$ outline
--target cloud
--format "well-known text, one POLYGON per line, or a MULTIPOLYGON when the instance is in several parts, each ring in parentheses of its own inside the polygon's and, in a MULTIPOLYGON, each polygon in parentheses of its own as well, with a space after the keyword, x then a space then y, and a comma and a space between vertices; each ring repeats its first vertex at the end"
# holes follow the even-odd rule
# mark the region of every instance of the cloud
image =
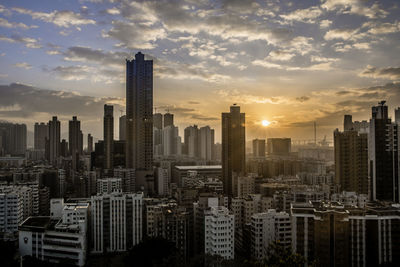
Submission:
POLYGON ((64 60, 68 61, 83 62, 90 62, 94 63, 108 66, 112 66, 119 69, 123 68, 125 62, 124 59, 129 58, 131 54, 124 52, 111 52, 105 51, 101 49, 95 49, 88 47, 78 46, 74 46, 69 48, 63 53, 64 57, 64 60))
POLYGON ((68 28, 72 26, 76 26, 92 24, 96 24, 95 20, 83 18, 81 14, 66 10, 60 11, 55 10, 55 11, 49 13, 43 12, 36 12, 28 9, 22 8, 12 8, 12 10, 17 12, 17 13, 29 15, 34 19, 41 20, 50 23, 52 23, 57 26, 60 27, 68 28))
POLYGON ((335 62, 339 60, 338 58, 330 58, 318 56, 312 55, 311 58, 311 62, 335 62))
POLYGON ((400 22, 390 23, 369 22, 368 22, 363 25, 364 27, 368 27, 371 28, 367 31, 370 33, 376 35, 387 34, 400 32, 400 22))
POLYGON ((272 60, 284 61, 288 61, 292 59, 295 55, 294 53, 291 53, 287 51, 279 50, 275 50, 271 52, 270 52, 268 57, 266 58, 272 60))
POLYGON ((52 68, 43 67, 43 71, 45 72, 54 74, 63 80, 69 81, 73 81, 88 80, 94 83, 104 83, 108 84, 113 83, 123 83, 123 74, 121 71, 103 68, 94 67, 86 65, 73 65, 71 66, 59 66, 52 68))
POLYGON ((24 37, 17 35, 13 35, 9 37, 5 36, 0 34, 0 41, 3 41, 11 43, 20 43, 24 44, 27 48, 40 48, 42 47, 39 43, 37 39, 29 37, 24 37))
POLYGON ((322 15, 323 11, 317 6, 313 6, 305 9, 299 9, 285 15, 280 15, 281 18, 288 21, 298 21, 306 23, 315 23, 315 19, 322 15))
POLYGON ((29 64, 25 62, 20 62, 22 63, 17 63, 12 66, 14 66, 20 68, 26 69, 27 70, 32 68, 32 65, 29 64))
POLYGON ((300 102, 305 102, 311 99, 309 98, 311 97, 305 96, 300 96, 302 97, 297 97, 296 100, 300 102))
POLYGON ((359 76, 366 77, 370 77, 380 79, 400 80, 400 67, 395 67, 379 68, 369 65, 359 74, 359 76))
POLYGON ((61 54, 61 52, 57 50, 49 50, 45 52, 49 55, 56 55, 61 54))
MULTIPOLYGON (((2 96, 0 99, 0 107, 3 111, 0 111, 0 118, 16 118, 25 119, 30 123, 32 123, 32 118, 45 115, 49 120, 53 115, 62 116, 70 116, 78 114, 79 117, 91 118, 95 118, 102 114, 104 104, 109 103, 123 102, 120 98, 110 97, 99 98, 88 96, 83 96, 73 92, 49 90, 41 89, 31 86, 13 83, 9 85, 0 85, 0 91, 2 92, 2 96), (18 110, 16 107, 23 107, 23 109, 18 110)), ((113 109, 117 110, 122 107, 118 105, 113 109)))
POLYGON ((25 30, 34 28, 38 28, 38 26, 34 25, 29 26, 23 23, 10 22, 3 18, 0 18, 0 27, 11 28, 20 28, 25 30))
POLYGON ((112 22, 112 28, 107 31, 103 31, 102 36, 105 38, 113 38, 121 42, 115 46, 132 49, 152 49, 156 47, 155 41, 159 39, 163 39, 167 36, 165 30, 162 28, 158 28, 138 23, 126 22, 116 20, 112 22))
POLYGON ((324 29, 329 28, 332 23, 332 21, 330 20, 321 20, 320 23, 320 28, 324 29))
POLYGON ((343 14, 354 14, 367 17, 371 19, 380 18, 385 18, 389 13, 381 8, 378 2, 373 3, 371 6, 367 6, 364 4, 369 2, 368 1, 356 0, 327 0, 320 6, 328 11, 336 11, 343 14))
POLYGON ((333 29, 326 32, 326 33, 324 37, 325 40, 329 40, 340 39, 347 40, 354 36, 354 34, 358 32, 358 29, 333 29))

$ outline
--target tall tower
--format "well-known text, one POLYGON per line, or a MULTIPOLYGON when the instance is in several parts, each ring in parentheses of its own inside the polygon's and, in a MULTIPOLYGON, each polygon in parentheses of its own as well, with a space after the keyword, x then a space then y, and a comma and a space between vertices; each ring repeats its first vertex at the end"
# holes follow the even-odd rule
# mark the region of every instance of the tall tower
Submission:
POLYGON ((87 151, 88 153, 92 153, 93 151, 93 136, 89 133, 87 137, 88 138, 87 143, 87 151))
POLYGON ((114 126, 113 111, 113 107, 114 106, 105 104, 104 107, 104 120, 103 124, 104 130, 103 128, 104 148, 104 169, 105 169, 109 170, 113 168, 113 155, 114 137, 113 132, 114 134, 114 126))
POLYGON ((379 200, 396 202, 400 201, 399 195, 400 197, 399 164, 399 126, 396 124, 392 124, 391 120, 388 116, 388 108, 385 101, 381 101, 378 106, 372 107, 372 117, 370 121, 369 146, 370 173, 371 181, 371 196, 372 200, 379 200))
POLYGON ((69 151, 72 157, 72 165, 74 170, 78 169, 77 168, 78 163, 79 159, 79 155, 82 155, 83 149, 82 134, 80 126, 80 121, 76 119, 78 118, 75 116, 73 116, 72 120, 69 121, 69 151))
POLYGON ((48 124, 49 132, 49 157, 50 163, 54 165, 56 161, 60 154, 60 121, 58 121, 57 116, 53 116, 51 122, 50 120, 48 124))
POLYGON ((168 112, 164 114, 164 127, 171 126, 175 125, 174 124, 174 115, 168 112))
POLYGON ((48 127, 49 126, 44 123, 43 122, 41 123, 35 123, 34 128, 34 149, 43 150, 45 149, 46 138, 48 138, 48 134, 49 132, 48 127))
POLYGON ((199 129, 199 156, 201 159, 209 161, 212 160, 212 156, 214 151, 214 129, 212 129, 208 126, 204 126, 199 129))
POLYGON ((119 140, 121 141, 125 141, 126 139, 126 115, 124 115, 119 118, 119 140))
POLYGON ((349 131, 353 129, 353 126, 352 115, 344 115, 344 131, 349 131))
POLYGON ((149 173, 152 173, 153 151, 153 60, 144 60, 144 54, 139 52, 135 56, 135 60, 126 60, 126 128, 126 168, 132 168, 137 171, 138 187, 142 185, 148 189, 152 190, 152 187, 149 183, 151 179, 149 173), (139 171, 145 171, 142 180, 139 171))
POLYGON ((400 108, 399 106, 396 110, 395 108, 395 124, 396 122, 399 126, 400 124, 400 108))
POLYGON ((153 116, 153 127, 154 127, 160 130, 163 128, 162 125, 162 117, 163 117, 161 113, 155 113, 153 116))
POLYGON ((224 193, 230 197, 233 197, 234 187, 233 189, 234 184, 232 180, 232 172, 239 173, 245 173, 245 113, 240 113, 240 107, 235 104, 230 107, 230 113, 222 113, 222 174, 224 193))
POLYGON ((368 194, 368 134, 360 134, 354 130, 347 130, 340 132, 337 128, 334 132, 334 146, 335 168, 335 183, 340 186, 340 191, 345 191, 356 192, 360 194, 368 194))

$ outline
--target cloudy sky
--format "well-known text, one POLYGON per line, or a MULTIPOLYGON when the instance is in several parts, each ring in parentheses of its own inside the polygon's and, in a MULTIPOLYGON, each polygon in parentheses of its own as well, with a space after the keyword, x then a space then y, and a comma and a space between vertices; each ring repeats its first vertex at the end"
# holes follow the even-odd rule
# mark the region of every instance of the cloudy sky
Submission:
POLYGON ((179 0, 130 1, 126 0, 48 0, 36 1, 2 0, 0 6, 0 120, 25 122, 31 130, 34 121, 48 121, 52 115, 58 115, 63 122, 61 132, 67 132, 66 121, 76 114, 81 120, 84 133, 91 133, 98 138, 102 138, 102 110, 104 103, 113 103, 116 117, 124 110, 125 84, 125 60, 140 50, 154 61, 154 104, 160 112, 169 111, 174 114, 181 132, 189 124, 208 125, 216 128, 216 139, 220 140, 220 113, 228 110, 231 103, 237 103, 246 114, 247 138, 284 136, 296 139, 311 139, 313 135, 312 125, 315 120, 318 126, 318 138, 332 138, 332 130, 341 126, 344 114, 352 114, 356 120, 370 119, 370 107, 382 99, 386 99, 392 112, 400 103, 400 2, 391 0, 319 0, 297 1, 271 0, 255 1, 247 0, 179 0), (266 129, 261 126, 262 119, 272 122, 266 129))

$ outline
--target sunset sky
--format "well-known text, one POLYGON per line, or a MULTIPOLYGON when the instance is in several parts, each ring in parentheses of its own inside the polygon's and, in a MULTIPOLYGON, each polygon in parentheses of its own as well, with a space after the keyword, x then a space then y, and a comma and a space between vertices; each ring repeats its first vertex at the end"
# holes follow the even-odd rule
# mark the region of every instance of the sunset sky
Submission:
POLYGON ((35 121, 47 121, 55 114, 62 120, 62 132, 67 133, 67 122, 74 114, 81 120, 84 134, 91 133, 97 138, 102 138, 103 106, 106 102, 114 104, 116 139, 118 135, 118 117, 125 104, 125 60, 140 51, 154 61, 154 105, 162 114, 167 110, 174 114, 181 133, 189 124, 208 125, 216 129, 216 140, 220 141, 221 112, 227 112, 231 103, 237 103, 246 114, 246 133, 249 140, 256 137, 291 137, 295 139, 313 139, 313 121, 318 124, 318 137, 331 139, 334 128, 342 127, 343 114, 352 114, 355 120, 369 119, 371 106, 384 99, 388 101, 390 113, 400 105, 400 1, 334 0, 287 1, 281 0, 248 1, 242 0, 211 1, 205 0, 170 1, 82 0, 45 0, 35 1, 1 0, 0 5, 0 120, 26 123, 31 132, 35 121), (261 126, 264 119, 272 123, 267 127, 261 126))

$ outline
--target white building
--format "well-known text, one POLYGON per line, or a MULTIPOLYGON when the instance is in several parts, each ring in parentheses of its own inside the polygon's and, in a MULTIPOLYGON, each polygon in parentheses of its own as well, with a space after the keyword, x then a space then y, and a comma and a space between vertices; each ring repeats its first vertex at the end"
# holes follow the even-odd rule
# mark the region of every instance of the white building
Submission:
POLYGON ((0 233, 2 233, 6 236, 12 237, 14 234, 18 232, 18 225, 23 221, 24 211, 24 198, 21 192, 18 192, 17 187, 9 187, 8 186, 0 188, 0 233))
POLYGON ((97 182, 97 193, 99 194, 108 193, 108 194, 113 192, 118 191, 118 192, 122 190, 122 179, 120 178, 104 178, 102 179, 98 179, 97 182))
POLYGON ((205 254, 218 255, 226 259, 234 259, 234 215, 230 213, 226 207, 218 206, 214 206, 205 212, 205 254))
POLYGON ((290 248, 291 244, 291 220, 289 214, 285 212, 277 212, 273 209, 271 209, 267 212, 254 214, 251 218, 251 253, 253 258, 260 260, 265 259, 268 255, 268 247, 274 242, 278 242, 288 248, 290 248))
POLYGON ((23 222, 19 228, 19 251, 21 256, 31 256, 41 260, 56 263, 67 259, 72 263, 78 266, 84 266, 86 260, 87 248, 87 233, 88 213, 89 203, 69 203, 62 205, 62 203, 56 201, 51 208, 53 212, 53 217, 44 216, 30 217, 23 222), (61 218, 56 216, 61 214, 61 218))
POLYGON ((92 252, 96 253, 125 251, 137 244, 142 240, 142 220, 143 198, 143 193, 133 194, 127 194, 119 192, 112 192, 114 193, 94 196, 91 197, 91 209, 92 231, 92 252))

